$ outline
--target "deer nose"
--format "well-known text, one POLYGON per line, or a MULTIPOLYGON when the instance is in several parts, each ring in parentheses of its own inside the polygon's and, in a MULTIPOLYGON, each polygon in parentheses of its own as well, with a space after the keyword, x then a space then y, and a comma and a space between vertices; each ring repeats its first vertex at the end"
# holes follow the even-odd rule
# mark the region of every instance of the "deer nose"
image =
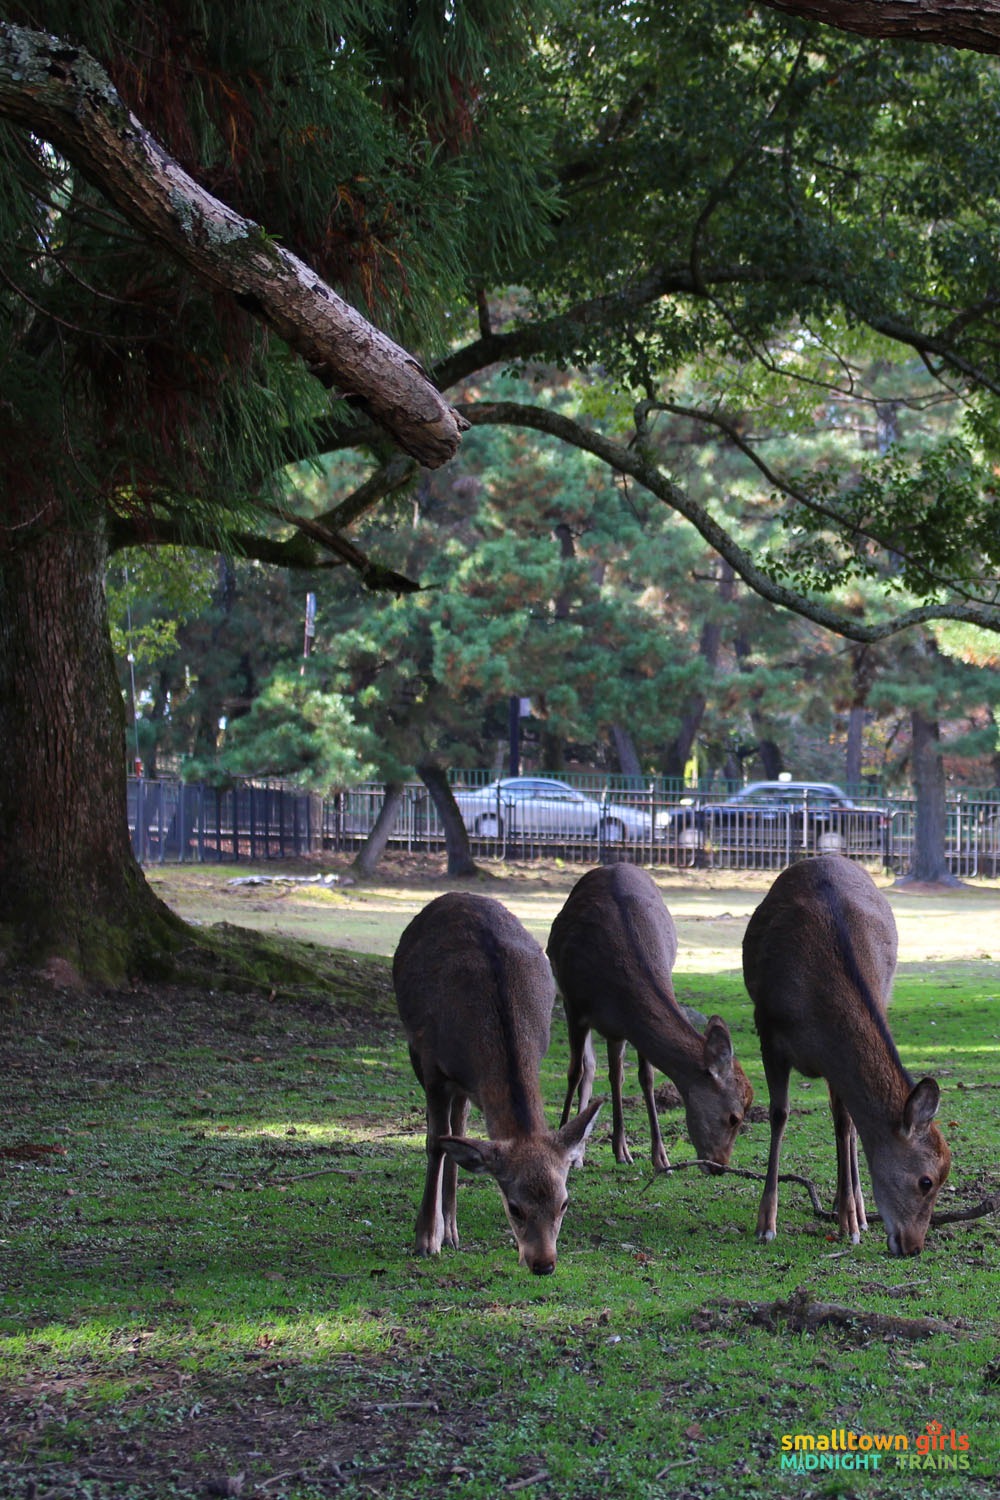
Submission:
POLYGON ((552 1259, 532 1262, 531 1267, 532 1273, 536 1275, 549 1275, 554 1273, 556 1263, 554 1258, 552 1259))

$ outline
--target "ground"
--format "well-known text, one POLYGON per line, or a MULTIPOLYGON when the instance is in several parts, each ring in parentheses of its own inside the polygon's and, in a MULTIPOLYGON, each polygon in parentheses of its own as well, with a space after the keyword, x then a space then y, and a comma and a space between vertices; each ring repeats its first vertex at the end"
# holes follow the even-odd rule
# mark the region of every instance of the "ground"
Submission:
MULTIPOLYGON (((12 1500, 132 1500, 229 1495, 256 1500, 529 1493, 536 1497, 740 1495, 803 1401, 834 1418, 823 1380, 848 1403, 837 1420, 874 1423, 873 1400, 931 1416, 941 1390, 964 1391, 948 1409, 978 1434, 975 1402, 993 1399, 999 1363, 989 1310, 965 1306, 980 1277, 991 1278, 1000 1237, 991 1223, 939 1230, 920 1263, 888 1265, 875 1235, 854 1255, 832 1246, 785 1189, 781 1238, 769 1263, 749 1252, 755 1187, 733 1208, 733 1189, 677 1176, 669 1189, 604 1165, 573 1184, 564 1267, 541 1284, 517 1271, 491 1187, 468 1181, 462 1195, 464 1248, 429 1266, 408 1254, 421 1155, 422 1107, 399 1034, 385 960, 412 911, 449 885, 434 864, 393 862, 372 886, 229 885, 249 871, 152 870, 159 892, 186 915, 316 940, 327 978, 319 988, 283 979, 235 989, 222 982, 142 985, 99 995, 0 967, 0 1152, 2 1304, 0 1329, 14 1375, 0 1382, 0 1497, 12 1500), (788 1298, 804 1278, 831 1302, 925 1314, 970 1312, 968 1349, 928 1356, 900 1344, 879 1352, 821 1338, 786 1362, 765 1332, 741 1335, 712 1312, 712 1297, 788 1298), (647 1439, 616 1428, 608 1394, 620 1382, 627 1413, 648 1399, 660 1448, 648 1482, 631 1491, 613 1456, 632 1441, 632 1466, 647 1439), (729 1469, 707 1466, 714 1422, 751 1431, 729 1469), (555 1421, 571 1429, 580 1488, 559 1479, 555 1421), (321 1343, 323 1324, 358 1305, 356 1344, 321 1343), (512 1343, 479 1351, 479 1330, 510 1325, 512 1343), (740 1365, 744 1342, 769 1375, 758 1386, 740 1365), (670 1195, 672 1239, 663 1247, 656 1199, 670 1195), (252 1281, 252 1333, 231 1336, 252 1281), (549 1411, 548 1377, 559 1378, 564 1417, 549 1411), (566 1321, 550 1329, 544 1311, 564 1296, 566 1321), (468 1308, 454 1343, 440 1320, 468 1308), (667 1289, 679 1280, 687 1305, 677 1313, 667 1289)), ((900 1013, 908 1046, 935 1056, 935 1032, 906 1033, 907 1006, 923 1009, 921 983, 947 971, 948 995, 926 1025, 951 1017, 947 1133, 956 1152, 956 1203, 995 1190, 996 1081, 968 1083, 965 1007, 996 987, 998 888, 965 892, 891 893, 915 997, 900 1013), (965 1001, 965 969, 980 987, 965 1001)), ((768 881, 690 875, 665 877, 665 895, 679 922, 682 972, 731 975, 720 1000, 746 1057, 753 1040, 737 970, 741 930, 768 881)), ((497 870, 472 885, 508 903, 541 936, 580 870, 497 870)), ((822 1091, 804 1082, 794 1096, 798 1130, 817 1120, 818 1170, 832 1167, 822 1091)), ((963 1495, 993 1492, 974 1476, 962 1477, 963 1495)), ((790 1139, 791 1171, 802 1164, 802 1134, 790 1139)), ((910 1500, 924 1494, 917 1476, 906 1476, 910 1500)), ((635 1099, 628 1108, 638 1134, 643 1111, 635 1099)), ((559 1062, 546 1088, 556 1098, 559 1062)))

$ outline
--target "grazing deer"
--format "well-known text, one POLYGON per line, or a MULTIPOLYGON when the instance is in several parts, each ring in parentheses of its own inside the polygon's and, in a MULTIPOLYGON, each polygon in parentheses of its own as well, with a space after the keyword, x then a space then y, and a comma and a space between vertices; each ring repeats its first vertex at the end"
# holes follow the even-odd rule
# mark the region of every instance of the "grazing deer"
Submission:
POLYGON ((613 1104, 613 1148, 617 1162, 630 1163, 622 1106, 623 1056, 629 1041, 639 1054, 639 1078, 649 1117, 654 1167, 668 1168, 653 1092, 654 1067, 672 1078, 684 1100, 688 1132, 699 1157, 723 1166, 729 1161, 735 1136, 752 1099, 752 1089, 734 1055, 730 1033, 721 1017, 712 1016, 703 1037, 678 1008, 670 976, 678 945, 673 921, 651 876, 632 864, 621 863, 591 870, 577 882, 552 926, 547 949, 564 1003, 569 1033, 570 1059, 563 1122, 569 1117, 574 1091, 578 1089, 581 1108, 589 1101, 595 1068, 591 1029, 606 1037, 613 1104))
POLYGON ((867 1225, 858 1169, 857 1138, 860 1134, 891 1255, 918 1254, 923 1246, 935 1200, 949 1170, 950 1151, 933 1119, 939 1105, 939 1087, 931 1077, 915 1083, 902 1064, 887 1025, 886 1012, 897 953, 897 932, 889 903, 865 871, 840 854, 827 854, 799 862, 781 873, 747 925, 743 947, 744 979, 752 999, 770 1097, 771 1150, 757 1222, 757 1240, 769 1242, 776 1233, 778 1163, 788 1112, 790 1069, 828 1082, 837 1148, 837 1212, 841 1234, 856 1244, 867 1225))
POLYGON ((414 918, 402 934, 394 959, 393 978, 399 1012, 407 1034, 411 1061, 427 1098, 427 1165, 424 1193, 416 1224, 416 1252, 422 1255, 438 1254, 443 1242, 457 1247, 456 1192, 458 1166, 495 1177, 522 1263, 536 1274, 550 1274, 556 1266, 556 1243, 567 1204, 566 1181, 570 1166, 579 1160, 601 1104, 597 1101, 557 1132, 548 1130, 539 1084, 539 1065, 548 1048, 555 988, 544 952, 517 919, 497 901, 479 895, 452 893, 437 897, 414 918), (489 1140, 476 1140, 464 1136, 470 1099, 484 1112, 489 1140))

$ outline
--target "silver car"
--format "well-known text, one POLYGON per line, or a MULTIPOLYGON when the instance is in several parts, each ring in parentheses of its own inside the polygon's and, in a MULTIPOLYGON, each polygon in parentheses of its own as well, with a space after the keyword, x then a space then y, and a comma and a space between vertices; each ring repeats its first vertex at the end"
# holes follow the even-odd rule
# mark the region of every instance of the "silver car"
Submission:
POLYGON ((649 841, 653 835, 651 813, 622 804, 598 800, 556 779, 516 777, 500 780, 474 790, 455 789, 455 798, 469 833, 491 839, 528 837, 552 840, 585 837, 598 838, 605 842, 649 841))

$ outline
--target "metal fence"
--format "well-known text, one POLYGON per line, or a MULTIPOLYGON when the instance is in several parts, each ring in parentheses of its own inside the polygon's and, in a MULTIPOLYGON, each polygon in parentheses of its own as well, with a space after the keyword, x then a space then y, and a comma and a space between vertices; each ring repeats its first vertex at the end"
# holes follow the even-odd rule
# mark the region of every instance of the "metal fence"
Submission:
POLYGON ((172 780, 151 780, 129 777, 127 794, 129 827, 134 853, 144 863, 171 861, 208 862, 275 859, 318 852, 322 849, 322 799, 280 783, 246 781, 224 790, 172 780))
MULTIPOLYGON (((463 774, 452 786, 475 855, 503 859, 557 858, 588 865, 614 853, 642 863, 723 869, 780 869, 802 854, 835 850, 899 873, 909 867, 915 835, 914 799, 861 792, 844 808, 823 794, 806 795, 796 806, 743 802, 725 787, 695 792, 676 783, 652 782, 639 787, 623 778, 580 777, 555 786, 544 778, 526 778, 516 794, 479 775, 463 774)), ((374 827, 385 795, 381 784, 366 783, 324 799, 278 782, 244 781, 225 791, 175 780, 128 779, 129 820, 134 850, 143 862, 263 860, 358 849, 374 827)), ((1000 789, 956 794, 948 799, 946 851, 950 869, 959 877, 1000 876, 1000 789)), ((390 836, 390 848, 411 851, 443 850, 444 834, 434 805, 422 783, 407 784, 390 836)))

